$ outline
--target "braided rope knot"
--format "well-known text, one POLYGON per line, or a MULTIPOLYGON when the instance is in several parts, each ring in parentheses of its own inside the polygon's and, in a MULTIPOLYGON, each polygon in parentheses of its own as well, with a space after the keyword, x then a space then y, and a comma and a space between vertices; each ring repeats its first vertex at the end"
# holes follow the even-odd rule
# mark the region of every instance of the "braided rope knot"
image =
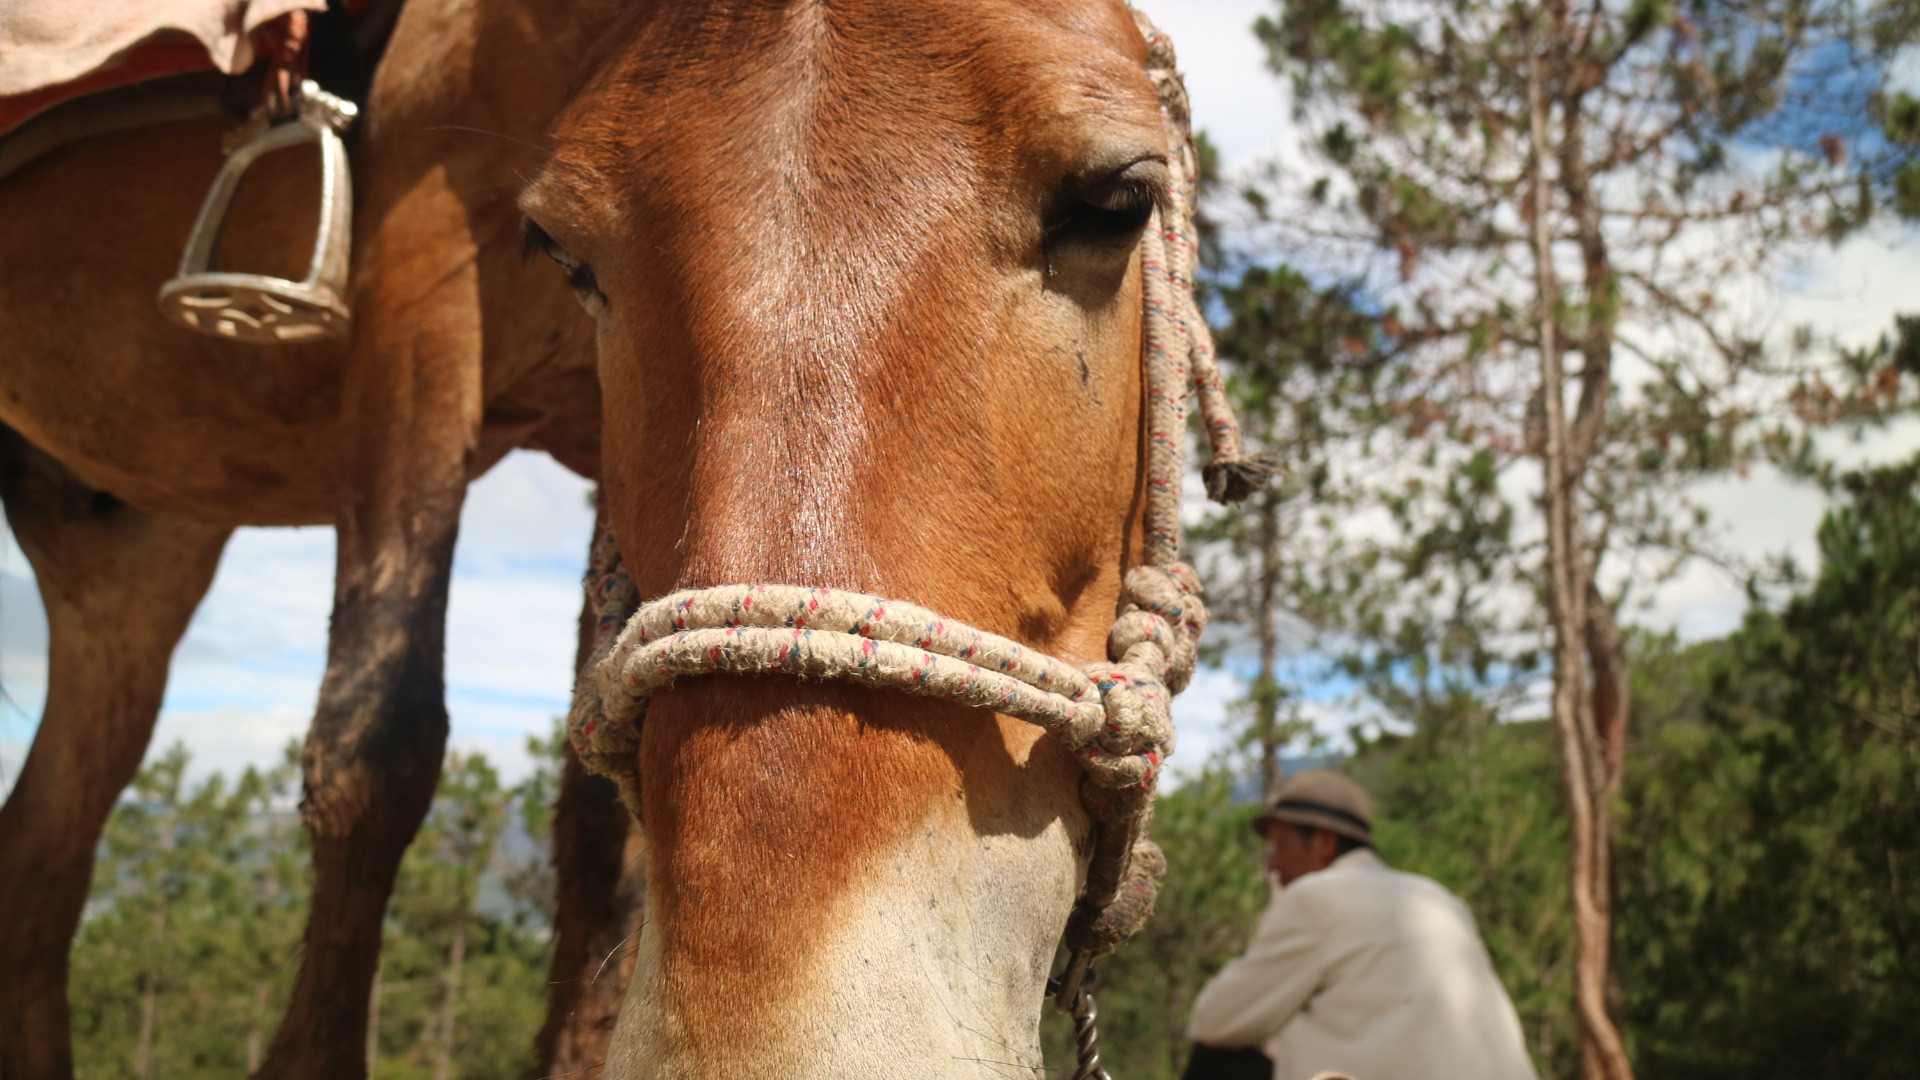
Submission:
POLYGON ((1093 952, 1104 955, 1123 944, 1142 928, 1152 913, 1160 883, 1167 869, 1165 855, 1156 843, 1142 835, 1131 846, 1126 872, 1111 900, 1098 908, 1086 908, 1084 917, 1076 919, 1072 933, 1093 952))
POLYGON ((1109 662, 1089 665, 1085 670, 1099 692, 1105 720, 1091 747, 1073 747, 1086 752, 1085 768, 1092 780, 1104 787, 1152 786, 1162 761, 1171 752, 1174 734, 1170 701, 1190 680, 1196 661, 1198 636, 1207 619, 1197 578, 1189 565, 1175 564, 1169 567, 1138 566, 1129 571, 1124 582, 1123 609, 1109 633, 1108 646, 1109 662))
POLYGON ((588 568, 583 584, 595 617, 594 637, 589 654, 578 675, 567 719, 568 738, 586 770, 615 781, 624 804, 636 817, 640 815, 638 766, 639 722, 608 723, 594 674, 607 659, 619 634, 640 603, 638 591, 624 567, 614 533, 599 520, 590 550, 588 568))

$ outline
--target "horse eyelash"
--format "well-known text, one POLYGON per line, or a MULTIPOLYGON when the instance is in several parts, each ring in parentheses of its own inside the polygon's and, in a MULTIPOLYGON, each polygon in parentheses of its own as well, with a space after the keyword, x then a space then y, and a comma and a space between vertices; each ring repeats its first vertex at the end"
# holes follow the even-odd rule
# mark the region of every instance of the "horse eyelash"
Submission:
POLYGON ((610 307, 610 302, 598 285, 597 277, 592 268, 559 245, 543 228, 529 218, 523 218, 522 245, 522 259, 528 258, 536 251, 543 253, 563 270, 570 287, 585 300, 588 293, 603 306, 610 307))
POLYGON ((546 253, 554 242, 551 236, 543 229, 529 218, 522 217, 521 234, 521 258, 526 261, 536 252, 546 253))

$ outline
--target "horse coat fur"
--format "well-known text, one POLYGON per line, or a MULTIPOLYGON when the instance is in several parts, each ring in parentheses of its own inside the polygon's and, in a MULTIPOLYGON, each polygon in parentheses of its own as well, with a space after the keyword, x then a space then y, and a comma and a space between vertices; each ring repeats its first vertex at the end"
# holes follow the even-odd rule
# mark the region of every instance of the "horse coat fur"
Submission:
MULTIPOLYGON (((57 693, 0 832, 0 869, 35 862, 82 881, 92 833, 141 755, 170 649, 233 524, 335 521, 340 537, 334 632, 304 771, 318 882, 294 998, 258 1076, 360 1077, 380 915, 400 853, 425 809, 446 734, 438 671, 447 574, 464 484, 513 445, 540 446, 601 483, 606 514, 642 596, 744 581, 791 581, 903 598, 1080 665, 1102 659, 1126 570, 1142 561, 1148 434, 1142 426, 1140 230, 1165 189, 1168 142, 1141 35, 1118 0, 748 0, 556 5, 535 0, 413 0, 402 13, 365 114, 358 161, 354 338, 342 348, 252 351, 183 336, 149 307, 217 161, 218 124, 184 124, 66 147, 0 183, 0 414, 69 492, 109 491, 127 516, 82 522, 99 536, 99 557, 61 562, 77 531, 21 483, 7 494, 13 519, 61 522, 26 544, 42 580, 79 598, 53 630, 75 673, 115 656, 126 701, 57 693), (90 615, 162 554, 192 568, 117 629, 90 615), (523 235, 553 254, 566 273, 521 258, 523 235), (87 317, 47 321, 81 297, 87 317)), ((625 958, 633 977, 605 1071, 627 1077, 896 1076, 1040 1075, 1037 1028, 1048 965, 1081 883, 1089 838, 1077 763, 1028 724, 881 691, 757 680, 685 680, 655 693, 634 762, 645 795, 645 916, 625 958)), ((63 1077, 63 1047, 44 996, 65 974, 59 920, 0 941, 34 975, 31 992, 0 989, 0 1051, 10 1075, 63 1077)), ((235 261, 284 273, 303 230, 294 196, 272 201, 253 240, 236 236, 235 261)), ((617 892, 605 864, 640 853, 601 842, 599 887, 617 892)), ((588 927, 561 941, 561 962, 596 964, 578 942, 588 927)))

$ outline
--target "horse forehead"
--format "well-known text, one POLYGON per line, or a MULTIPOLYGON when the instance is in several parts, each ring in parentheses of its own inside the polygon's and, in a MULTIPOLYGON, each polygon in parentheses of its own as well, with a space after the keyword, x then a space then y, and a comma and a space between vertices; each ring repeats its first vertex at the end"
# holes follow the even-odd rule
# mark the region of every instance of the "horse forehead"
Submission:
POLYGON ((959 71, 990 78, 1004 74, 1038 75, 1045 81, 1069 81, 1076 72, 1109 61, 1140 68, 1146 60, 1146 48, 1124 0, 751 0, 679 0, 632 24, 633 36, 620 64, 627 76, 656 86, 678 80, 744 82, 756 79, 808 83, 825 76, 849 76, 868 86, 890 84, 906 93, 933 74, 944 76, 959 71))
POLYGON ((1083 152, 1116 122, 1142 131, 1158 124, 1157 102, 1144 75, 1145 46, 1121 0, 771 0, 762 3, 674 4, 632 25, 628 45, 614 50, 607 72, 578 101, 558 129, 557 180, 591 183, 612 179, 688 208, 771 191, 852 200, 841 209, 858 218, 877 187, 917 186, 930 193, 957 182, 989 195, 992 175, 1052 166, 1083 152))

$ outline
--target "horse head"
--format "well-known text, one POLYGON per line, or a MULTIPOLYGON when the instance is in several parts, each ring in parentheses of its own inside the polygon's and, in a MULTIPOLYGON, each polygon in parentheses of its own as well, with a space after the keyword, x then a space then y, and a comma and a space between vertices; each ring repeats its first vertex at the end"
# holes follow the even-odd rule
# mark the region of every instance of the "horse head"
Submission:
MULTIPOLYGON (((1150 69, 1150 47, 1121 0, 989 0, 943 5, 857 0, 688 1, 644 6, 607 33, 597 66, 553 129, 553 151, 521 197, 530 242, 558 261, 596 326, 604 415, 602 502, 635 590, 645 597, 742 585, 714 602, 771 604, 753 585, 789 585, 777 623, 801 648, 810 597, 895 597, 1073 666, 1106 661, 1129 570, 1149 557, 1154 454, 1181 437, 1157 428, 1143 348, 1143 307, 1159 270, 1141 255, 1188 176, 1150 69)), ((685 675, 649 688, 643 727, 611 756, 648 830, 651 891, 633 979, 608 1067, 614 1076, 1039 1076, 1038 1021, 1052 959, 1100 844, 1083 799, 1084 761, 1032 722, 923 695, 774 674, 685 675)), ((1149 796, 1154 747, 1132 786, 1136 805, 1149 796)))

